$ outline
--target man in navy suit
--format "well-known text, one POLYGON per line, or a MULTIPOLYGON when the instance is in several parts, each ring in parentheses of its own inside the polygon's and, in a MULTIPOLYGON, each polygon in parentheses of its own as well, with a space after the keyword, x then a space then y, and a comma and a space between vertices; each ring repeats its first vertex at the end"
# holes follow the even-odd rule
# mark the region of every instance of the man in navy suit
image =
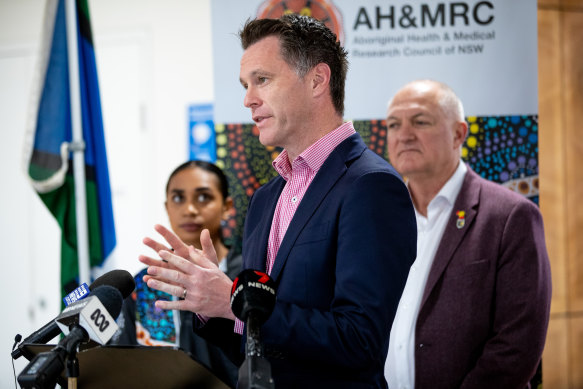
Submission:
POLYGON ((385 374, 391 388, 489 388, 522 389, 528 387, 541 358, 549 319, 551 292, 550 268, 545 243, 542 218, 538 209, 531 201, 506 188, 481 178, 460 160, 462 147, 468 131, 461 102, 451 89, 442 83, 429 80, 411 82, 398 91, 389 104, 387 118, 389 159, 399 173, 406 177, 416 213, 418 233, 417 259, 411 269, 392 329, 385 374))
MULTIPOLYGON (((346 53, 332 32, 321 23, 309 17, 290 15, 280 18, 248 21, 240 33, 244 53, 241 60, 240 81, 246 92, 243 104, 249 108, 262 144, 281 147, 283 151, 272 163, 280 175, 258 190, 251 199, 246 217, 243 247, 243 267, 268 272, 277 284, 277 299, 274 311, 260 330, 276 388, 386 388, 383 366, 388 348, 389 330, 411 265, 416 255, 416 231, 413 207, 405 185, 394 169, 365 145, 351 123, 343 121, 344 86, 347 68, 346 53)), ((189 250, 166 230, 157 226, 175 252, 170 254, 165 246, 148 240, 147 244, 161 252, 168 265, 143 256, 141 260, 149 266, 148 286, 186 299, 178 302, 156 302, 163 309, 187 309, 197 313, 202 322, 198 332, 226 348, 235 349, 240 363, 243 325, 233 315, 229 307, 230 280, 216 268, 212 246, 205 243, 206 235, 202 236, 204 251, 189 250)))

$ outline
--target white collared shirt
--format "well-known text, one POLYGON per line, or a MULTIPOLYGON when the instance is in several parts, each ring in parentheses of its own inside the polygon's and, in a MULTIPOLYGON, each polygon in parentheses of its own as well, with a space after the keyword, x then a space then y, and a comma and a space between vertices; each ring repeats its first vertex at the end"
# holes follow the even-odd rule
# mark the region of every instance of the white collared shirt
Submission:
POLYGON ((415 210, 418 236, 417 241, 417 257, 410 269, 408 277, 391 330, 388 355, 385 365, 385 377, 391 389, 413 389, 415 385, 415 328, 423 294, 432 263, 447 222, 450 217, 455 201, 463 183, 467 168, 461 160, 455 172, 428 205, 426 218, 415 210))

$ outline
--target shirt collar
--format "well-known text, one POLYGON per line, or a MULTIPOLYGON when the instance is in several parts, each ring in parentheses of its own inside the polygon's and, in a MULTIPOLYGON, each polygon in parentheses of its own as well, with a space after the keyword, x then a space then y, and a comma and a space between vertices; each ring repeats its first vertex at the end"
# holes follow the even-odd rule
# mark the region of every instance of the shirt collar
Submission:
POLYGON ((356 132, 351 121, 344 123, 340 126, 322 137, 306 149, 290 164, 287 150, 284 149, 276 159, 271 164, 277 172, 281 176, 287 181, 291 176, 294 167, 298 164, 306 164, 309 169, 316 174, 332 151, 343 141, 352 135, 356 132))
POLYGON ((460 159, 457 167, 454 173, 442 188, 431 202, 430 204, 438 198, 444 198, 452 207, 461 189, 467 169, 465 163, 460 159))
POLYGON ((433 220, 436 214, 442 209, 453 206, 463 184, 464 178, 467 171, 467 168, 464 162, 460 160, 454 173, 436 195, 429 203, 427 207, 427 216, 424 216, 418 212, 416 208, 414 209, 418 226, 424 222, 422 221, 433 220))

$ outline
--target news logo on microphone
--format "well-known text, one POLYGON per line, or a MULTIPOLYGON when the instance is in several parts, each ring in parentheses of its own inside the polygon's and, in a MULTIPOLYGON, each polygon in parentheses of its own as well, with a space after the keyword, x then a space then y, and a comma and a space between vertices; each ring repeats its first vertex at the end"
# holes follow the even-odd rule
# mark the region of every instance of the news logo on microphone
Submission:
POLYGON ((90 289, 88 285, 86 283, 82 283, 82 284, 62 299, 64 300, 65 306, 68 306, 73 303, 86 297, 90 294, 90 289))
POLYGON ((112 315, 116 316, 120 313, 123 300, 121 293, 113 287, 104 285, 96 288, 94 292, 86 298, 70 305, 55 319, 56 323, 64 334, 68 335, 71 329, 75 325, 79 325, 85 329, 90 339, 100 344, 104 344, 109 341, 118 328, 115 319, 112 315), (110 302, 113 306, 108 308, 103 304, 110 302))
POLYGON ((231 294, 231 308, 236 317, 245 321, 251 311, 260 322, 264 322, 269 316, 274 308, 276 300, 276 286, 275 282, 270 276, 263 272, 250 269, 246 269, 239 274, 233 283, 231 294))

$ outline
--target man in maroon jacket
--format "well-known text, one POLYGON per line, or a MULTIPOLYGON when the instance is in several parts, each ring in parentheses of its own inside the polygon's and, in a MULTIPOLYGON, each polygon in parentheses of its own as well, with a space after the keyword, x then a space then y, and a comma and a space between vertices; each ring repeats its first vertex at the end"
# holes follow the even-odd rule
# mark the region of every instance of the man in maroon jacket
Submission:
POLYGON ((417 258, 411 269, 392 328, 385 374, 390 388, 527 388, 539 363, 545 342, 551 301, 551 278, 541 215, 535 204, 510 190, 480 177, 461 161, 461 148, 468 131, 461 102, 449 86, 430 80, 411 82, 399 90, 389 104, 387 118, 389 158, 396 170, 405 177, 415 208, 418 232, 417 258))

